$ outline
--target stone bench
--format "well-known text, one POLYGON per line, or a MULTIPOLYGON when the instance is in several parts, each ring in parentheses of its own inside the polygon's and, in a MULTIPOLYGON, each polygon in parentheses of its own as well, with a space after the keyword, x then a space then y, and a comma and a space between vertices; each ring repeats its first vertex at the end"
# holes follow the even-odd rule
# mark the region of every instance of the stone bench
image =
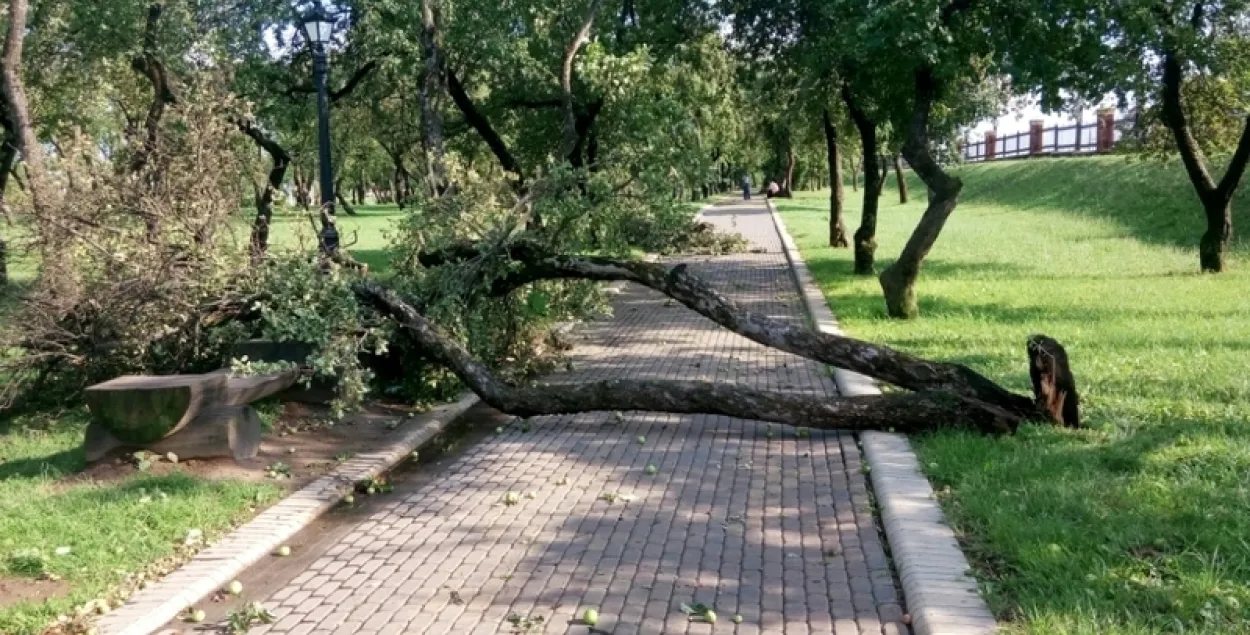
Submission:
POLYGON ((93 419, 86 429, 84 446, 87 462, 99 460, 116 448, 131 447, 162 453, 172 452, 183 459, 230 456, 237 460, 246 460, 257 456, 263 432, 259 414, 249 404, 287 389, 296 383, 300 375, 298 368, 282 372, 259 376, 236 377, 225 369, 206 374, 161 376, 124 376, 87 388, 85 398, 93 419))

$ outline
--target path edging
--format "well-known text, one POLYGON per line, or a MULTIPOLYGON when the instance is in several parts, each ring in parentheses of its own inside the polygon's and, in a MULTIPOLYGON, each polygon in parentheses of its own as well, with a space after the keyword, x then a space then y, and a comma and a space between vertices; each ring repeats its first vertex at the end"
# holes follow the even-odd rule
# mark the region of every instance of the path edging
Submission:
MULTIPOLYGON (((860 437, 886 534, 911 620, 914 635, 986 635, 999 632, 998 625, 979 591, 976 580, 969 576, 970 566, 947 522, 906 435, 866 430, 860 437)), ((843 334, 823 294, 818 287, 771 200, 767 204, 809 315, 818 331, 839 335, 843 334)), ((881 391, 869 377, 833 367, 834 380, 840 394, 848 397, 879 395, 881 391)))
POLYGON ((475 394, 467 393, 454 403, 442 405, 411 419, 398 438, 379 449, 357 455, 334 470, 279 501, 211 546, 201 551, 189 561, 159 581, 131 596, 123 606, 104 615, 96 625, 98 635, 149 635, 162 629, 166 624, 222 587, 249 567, 270 554, 282 544, 332 508, 359 482, 384 473, 402 461, 414 450, 429 442, 480 400, 475 394))

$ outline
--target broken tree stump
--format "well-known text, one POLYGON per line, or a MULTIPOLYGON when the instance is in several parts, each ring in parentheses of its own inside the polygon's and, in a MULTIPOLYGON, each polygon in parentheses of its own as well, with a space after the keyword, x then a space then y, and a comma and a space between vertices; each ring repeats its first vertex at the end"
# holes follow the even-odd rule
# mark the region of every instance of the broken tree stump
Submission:
POLYGON ((251 459, 258 453, 262 432, 259 414, 248 404, 289 388, 299 379, 299 370, 295 368, 280 373, 236 378, 225 370, 199 375, 150 376, 124 376, 88 388, 84 396, 93 417, 85 432, 84 449, 87 461, 96 461, 115 449, 124 447, 145 449, 160 453, 172 452, 183 458, 204 458, 230 456, 237 460, 251 459))

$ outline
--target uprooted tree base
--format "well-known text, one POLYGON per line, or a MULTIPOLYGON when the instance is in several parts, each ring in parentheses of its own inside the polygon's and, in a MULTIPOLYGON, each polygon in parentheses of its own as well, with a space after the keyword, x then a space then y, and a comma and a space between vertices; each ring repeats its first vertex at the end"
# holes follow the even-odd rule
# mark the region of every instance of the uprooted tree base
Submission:
POLYGON ((513 386, 501 381, 488 367, 472 357, 466 349, 395 292, 375 282, 362 279, 352 287, 360 302, 395 320, 424 352, 447 366, 490 406, 511 415, 530 416, 613 410, 716 414, 816 428, 895 430, 901 432, 918 432, 950 427, 972 428, 987 433, 1012 433, 1025 421, 1048 419, 1058 424, 1077 425, 1075 386, 1065 355, 1053 355, 1057 342, 1047 349, 1047 364, 1036 364, 1037 346, 1028 346, 1031 370, 1056 376, 1034 384, 1052 388, 1030 398, 1007 390, 966 366, 925 360, 880 345, 795 326, 740 308, 682 265, 675 266, 588 256, 541 256, 526 249, 525 257, 513 273, 494 282, 493 293, 501 296, 539 280, 570 279, 635 282, 660 292, 728 329, 761 344, 865 375, 911 391, 876 396, 827 398, 796 393, 759 391, 742 385, 692 381, 611 380, 573 384, 513 386), (1071 398, 1055 407, 1053 386, 1059 385, 1071 398))

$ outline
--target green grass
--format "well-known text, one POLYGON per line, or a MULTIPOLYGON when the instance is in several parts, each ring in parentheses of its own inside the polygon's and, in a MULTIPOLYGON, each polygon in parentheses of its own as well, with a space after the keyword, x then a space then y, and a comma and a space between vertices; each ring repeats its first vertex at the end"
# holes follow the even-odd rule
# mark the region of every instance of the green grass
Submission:
MULTIPOLYGON (((1087 431, 1031 427, 1008 439, 950 432, 917 437, 916 448, 939 496, 965 544, 993 609, 1018 634, 1250 633, 1250 341, 1250 242, 1235 244, 1232 272, 1200 276, 1195 245, 1203 227, 1200 210, 1179 165, 1127 164, 1122 157, 1009 162, 960 168, 965 194, 924 266, 918 287, 922 317, 913 323, 887 320, 876 279, 852 277, 850 251, 826 248, 827 193, 803 193, 778 207, 841 323, 852 334, 928 357, 968 363, 1021 392, 1029 391, 1024 339, 1037 331, 1056 337, 1067 347, 1082 395, 1087 431)), ((895 258, 923 210, 920 203, 899 206, 892 178, 880 211, 878 268, 895 258)), ((848 225, 858 226, 859 194, 848 191, 848 225)), ((1250 204, 1239 204, 1234 227, 1250 227, 1250 204)))
POLYGON ((85 466, 80 446, 86 418, 85 409, 60 416, 40 416, 9 423, 0 438, 0 577, 14 583, 52 573, 68 584, 68 593, 44 602, 26 602, 0 608, 0 634, 21 635, 38 633, 59 614, 73 614, 73 609, 94 598, 103 597, 123 582, 126 576, 173 555, 191 528, 201 529, 207 539, 229 528, 231 521, 246 516, 248 506, 274 500, 279 492, 274 485, 197 479, 179 470, 163 474, 139 473, 118 482, 104 484, 72 479, 85 466), (56 555, 60 547, 69 547, 69 554, 56 555), (30 557, 31 550, 38 550, 39 557, 30 557))

